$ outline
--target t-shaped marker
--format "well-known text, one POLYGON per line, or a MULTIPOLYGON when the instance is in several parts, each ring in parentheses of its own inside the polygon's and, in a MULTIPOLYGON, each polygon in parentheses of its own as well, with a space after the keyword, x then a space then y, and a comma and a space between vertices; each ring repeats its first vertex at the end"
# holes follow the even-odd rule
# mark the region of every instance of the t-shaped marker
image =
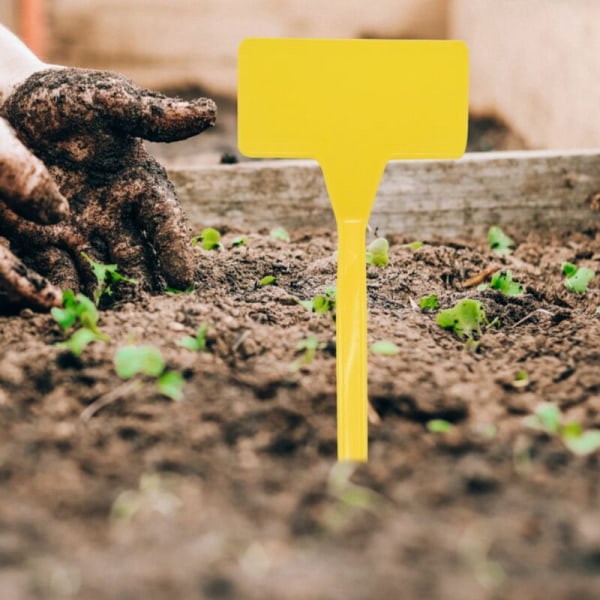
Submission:
POLYGON ((468 49, 461 41, 344 40, 314 39, 247 39, 240 45, 238 67, 238 141, 241 152, 252 157, 291 158, 311 158, 320 163, 334 211, 338 230, 337 316, 337 415, 339 460, 366 461, 368 453, 367 408, 367 356, 366 229, 373 202, 387 161, 393 159, 459 158, 466 146, 468 107, 468 49))

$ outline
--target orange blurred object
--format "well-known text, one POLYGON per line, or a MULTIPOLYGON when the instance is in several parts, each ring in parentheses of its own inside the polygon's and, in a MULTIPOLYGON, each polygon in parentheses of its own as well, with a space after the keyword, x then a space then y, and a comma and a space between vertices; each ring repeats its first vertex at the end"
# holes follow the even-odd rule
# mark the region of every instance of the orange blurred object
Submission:
POLYGON ((46 54, 45 7, 45 0, 20 0, 20 35, 25 44, 40 58, 44 59, 46 54))

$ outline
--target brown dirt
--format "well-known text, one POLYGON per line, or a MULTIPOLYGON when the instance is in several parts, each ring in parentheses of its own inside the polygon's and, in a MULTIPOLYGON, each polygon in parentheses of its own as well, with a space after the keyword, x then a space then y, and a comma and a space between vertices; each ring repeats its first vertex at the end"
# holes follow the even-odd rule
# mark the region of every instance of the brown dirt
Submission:
POLYGON ((234 232, 226 232, 224 252, 196 252, 204 272, 197 292, 144 299, 102 312, 101 326, 113 342, 92 344, 78 360, 52 345, 62 337, 51 316, 30 313, 0 318, 0 593, 1 599, 76 598, 91 600, 155 598, 410 599, 586 600, 598 598, 600 565, 599 454, 576 458, 556 439, 524 428, 522 420, 540 401, 554 401, 586 427, 600 427, 599 282, 583 297, 563 289, 560 262, 569 260, 599 269, 600 234, 597 230, 557 238, 533 234, 521 239, 514 256, 498 259, 487 252, 485 242, 432 241, 414 252, 392 236, 390 267, 368 269, 370 342, 390 338, 401 348, 398 356, 370 356, 370 398, 380 423, 370 425, 370 463, 357 467, 351 481, 377 494, 365 509, 351 505, 360 493, 340 493, 344 474, 335 466, 335 329, 328 315, 313 315, 297 304, 335 282, 335 236, 330 232, 295 231, 289 244, 251 233, 246 247, 229 249, 234 232), (159 396, 150 380, 133 390, 122 384, 111 366, 115 349, 129 341, 159 345, 170 366, 184 372, 185 400, 174 403, 159 396), (436 325, 435 316, 413 308, 410 301, 437 292, 443 308, 466 296, 481 299, 490 318, 499 317, 501 327, 486 330, 477 353, 466 352, 463 343, 436 325), (493 291, 462 290, 461 282, 496 262, 509 267, 528 293, 509 299, 493 291), (311 333, 325 343, 312 364, 291 372, 297 342, 311 333), (196 354, 179 348, 175 342, 204 323, 210 323, 209 352, 196 354), (83 410, 115 389, 123 391, 88 420, 80 418, 83 410), (430 433, 424 424, 435 417, 456 423, 448 434, 430 433), (517 390, 511 383, 521 368, 529 373, 529 386, 517 390), (257 287, 256 282, 267 273, 278 276, 278 286, 257 287))

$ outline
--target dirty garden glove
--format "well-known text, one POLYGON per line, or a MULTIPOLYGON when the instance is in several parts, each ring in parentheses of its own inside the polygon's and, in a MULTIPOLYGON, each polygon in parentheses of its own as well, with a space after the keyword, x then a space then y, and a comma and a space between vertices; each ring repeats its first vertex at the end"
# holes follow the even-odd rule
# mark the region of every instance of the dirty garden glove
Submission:
MULTIPOLYGON (((62 196, 43 163, 29 152, 17 138, 15 133, 6 121, 0 117, 0 206, 0 210, 10 210, 15 217, 31 219, 41 223, 53 223, 65 217, 68 212, 68 203, 62 196)), ((28 269, 10 251, 0 240, 0 304, 13 304, 19 306, 30 306, 40 309, 48 309, 61 303, 62 292, 39 275, 28 269)))
POLYGON ((194 281, 194 267, 188 227, 166 172, 144 149, 142 139, 161 142, 181 140, 201 132, 214 124, 217 108, 211 100, 203 99, 187 102, 142 89, 121 75, 109 72, 70 68, 50 68, 32 74, 7 97, 2 107, 2 113, 16 130, 20 140, 43 161, 70 205, 70 215, 57 224, 42 226, 26 220, 15 213, 6 205, 0 204, 0 234, 10 240, 12 251, 29 266, 47 277, 57 286, 92 293, 96 282, 89 265, 81 253, 86 251, 95 261, 118 264, 121 272, 138 281, 143 290, 163 289, 164 279, 169 286, 185 290, 194 281))

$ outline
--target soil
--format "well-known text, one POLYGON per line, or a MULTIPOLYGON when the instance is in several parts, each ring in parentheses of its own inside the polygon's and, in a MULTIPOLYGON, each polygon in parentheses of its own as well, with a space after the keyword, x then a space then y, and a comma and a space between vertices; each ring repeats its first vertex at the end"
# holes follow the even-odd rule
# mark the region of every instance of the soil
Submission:
POLYGON ((593 600, 600 591, 600 453, 576 457, 557 438, 524 427, 523 420, 542 400, 558 403, 566 416, 589 428, 600 428, 599 282, 583 296, 565 290, 560 265, 565 260, 599 269, 600 230, 557 236, 533 233, 520 237, 513 256, 492 256, 485 241, 429 240, 417 251, 402 244, 413 241, 391 236, 391 264, 385 268, 368 267, 369 342, 387 339, 399 345, 398 356, 369 356, 370 461, 362 466, 336 465, 334 322, 329 315, 314 315, 297 303, 325 290, 335 279, 335 235, 329 231, 293 231, 291 243, 271 239, 266 231, 249 234, 246 246, 231 248, 231 239, 240 233, 224 226, 224 251, 196 251, 201 274, 196 292, 147 297, 102 311, 100 325, 113 341, 91 344, 78 359, 53 344, 64 338, 51 316, 29 311, 0 319, 0 597, 9 600, 80 598, 88 600, 173 599, 412 599, 593 600), (158 345, 169 365, 186 376, 183 401, 162 398, 151 379, 122 383, 113 370, 115 348, 131 342, 158 345), (497 317, 500 325, 486 329, 475 352, 415 305, 420 297, 436 292, 444 309, 467 296, 481 300, 490 321, 497 317), (461 283, 494 264, 509 268, 527 293, 509 298, 494 290, 463 289, 461 283), (292 371, 298 341, 315 334, 322 343, 313 362, 292 371), (175 343, 208 323, 208 352, 190 352, 175 343), (445 419, 455 425, 446 433, 431 433, 425 424, 432 419, 445 419), (529 373, 525 388, 513 385, 519 370, 529 373), (264 275, 276 275, 277 285, 258 287, 264 275))

